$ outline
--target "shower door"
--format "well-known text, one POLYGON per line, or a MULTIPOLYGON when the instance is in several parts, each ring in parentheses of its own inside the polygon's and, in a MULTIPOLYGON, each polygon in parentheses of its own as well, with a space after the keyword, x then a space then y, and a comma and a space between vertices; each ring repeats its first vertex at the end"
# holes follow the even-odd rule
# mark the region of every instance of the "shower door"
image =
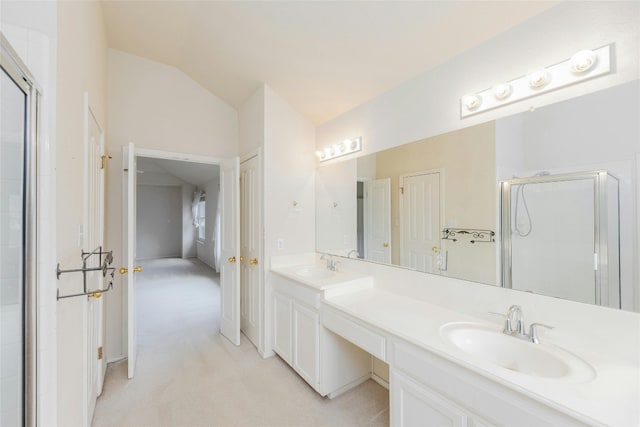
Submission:
POLYGON ((28 220, 30 204, 28 200, 31 194, 28 190, 28 176, 29 142, 32 136, 29 125, 31 118, 31 87, 23 78, 19 70, 12 62, 5 39, 2 37, 2 51, 0 75, 0 186, 0 310, 2 330, 0 336, 1 351, 0 378, 0 425, 17 426, 26 424, 29 415, 27 394, 30 390, 30 364, 32 359, 27 357, 30 352, 30 333, 29 302, 31 295, 28 285, 30 274, 29 251, 32 246, 27 244, 30 237, 28 220))
POLYGON ((502 198, 502 282, 504 287, 581 302, 616 307, 620 307, 618 207, 618 195, 617 180, 605 171, 536 176, 529 178, 519 178, 501 182, 502 198))

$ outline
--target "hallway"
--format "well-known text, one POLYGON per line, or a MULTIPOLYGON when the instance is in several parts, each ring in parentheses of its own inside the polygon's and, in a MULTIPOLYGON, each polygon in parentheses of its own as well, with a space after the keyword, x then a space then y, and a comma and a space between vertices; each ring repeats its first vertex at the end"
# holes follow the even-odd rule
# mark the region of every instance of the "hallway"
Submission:
POLYGON ((219 334, 220 289, 218 275, 200 261, 189 259, 160 259, 143 261, 144 272, 138 276, 138 357, 135 379, 126 379, 126 359, 109 365, 102 396, 98 399, 93 426, 179 426, 228 425, 247 426, 265 425, 280 426, 350 426, 355 425, 388 426, 388 392, 372 380, 333 400, 320 397, 278 357, 262 359, 249 341, 243 338, 242 345, 237 348, 219 334))

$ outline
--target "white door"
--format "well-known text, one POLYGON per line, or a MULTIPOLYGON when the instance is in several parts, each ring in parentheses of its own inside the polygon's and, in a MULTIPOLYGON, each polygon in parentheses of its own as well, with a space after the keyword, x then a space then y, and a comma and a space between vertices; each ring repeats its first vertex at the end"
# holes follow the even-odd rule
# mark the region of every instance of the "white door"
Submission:
POLYGON ((136 322, 136 296, 135 273, 143 270, 140 266, 135 267, 136 219, 136 161, 134 144, 129 142, 128 146, 123 146, 123 223, 123 255, 126 266, 119 271, 125 275, 126 288, 127 314, 127 346, 128 368, 128 378, 130 379, 134 377, 137 352, 137 344, 136 335, 137 331, 136 322))
POLYGON ((364 259, 387 263, 391 263, 391 182, 390 178, 367 181, 364 184, 364 244, 365 250, 364 259))
POLYGON ((221 162, 220 168, 221 208, 221 268, 220 272, 221 290, 221 334, 236 345, 240 345, 240 307, 239 264, 237 260, 239 248, 239 160, 238 157, 221 162))
POLYGON ((255 346, 259 347, 259 326, 258 321, 260 313, 260 268, 259 263, 260 233, 259 196, 260 192, 259 181, 259 157, 255 156, 240 164, 240 214, 241 218, 240 235, 240 273, 241 295, 241 330, 255 346))
POLYGON ((431 273, 439 273, 437 266, 437 257, 440 249, 440 172, 428 172, 401 176, 400 233, 400 261, 403 266, 431 273))
MULTIPOLYGON (((88 104, 88 94, 85 93, 85 108, 84 127, 85 151, 83 223, 84 221, 83 250, 89 252, 103 247, 104 241, 104 173, 102 157, 104 153, 103 133, 88 104)), ((103 312, 103 301, 101 293, 92 293, 87 298, 85 309, 86 320, 84 324, 86 344, 86 380, 85 384, 86 408, 86 424, 90 424, 94 413, 97 397, 101 394, 106 364, 102 355, 104 319, 103 312)), ((100 271, 92 271, 86 274, 88 291, 104 289, 106 280, 100 271)), ((87 267, 101 267, 100 255, 93 255, 88 260, 87 267)))

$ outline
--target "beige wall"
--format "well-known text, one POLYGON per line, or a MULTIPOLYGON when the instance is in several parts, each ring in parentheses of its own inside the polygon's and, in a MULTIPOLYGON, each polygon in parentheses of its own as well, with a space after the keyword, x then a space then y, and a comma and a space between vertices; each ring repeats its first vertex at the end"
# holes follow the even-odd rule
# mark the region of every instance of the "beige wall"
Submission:
MULTIPOLYGON (((495 152, 495 125, 493 121, 485 124, 475 126, 426 139, 377 153, 376 158, 376 179, 391 178, 392 264, 400 264, 400 199, 399 195, 400 175, 415 172, 444 169, 444 194, 440 196, 444 201, 444 216, 441 220, 442 227, 486 229, 495 231, 496 205, 495 152)), ((489 283, 495 283, 495 243, 471 244, 461 238, 458 242, 443 241, 443 249, 448 251, 448 276, 489 283)))
MULTIPOLYGON (((107 54, 106 35, 101 5, 97 2, 58 2, 57 88, 57 116, 56 207, 57 261, 69 268, 78 266, 80 259, 79 229, 83 220, 83 155, 84 151, 83 130, 83 95, 86 90, 89 94, 89 103, 100 126, 105 130, 107 125, 107 99, 106 86, 107 54)), ((71 298, 58 301, 57 312, 58 407, 58 426, 83 425, 83 391, 82 358, 85 348, 83 337, 83 308, 87 298, 71 298)), ((78 291, 82 276, 75 274, 62 275, 57 285, 61 292, 78 291)))
MULTIPOLYGON (((107 211, 106 215, 107 247, 114 250, 114 264, 120 267, 122 260, 122 147, 130 142, 141 148, 221 158, 238 156, 238 116, 236 111, 176 68, 109 48, 108 59, 109 154, 113 157, 107 170, 107 211)), ((112 360, 124 357, 126 350, 123 340, 122 278, 114 281, 114 290, 107 295, 107 359, 112 360)))

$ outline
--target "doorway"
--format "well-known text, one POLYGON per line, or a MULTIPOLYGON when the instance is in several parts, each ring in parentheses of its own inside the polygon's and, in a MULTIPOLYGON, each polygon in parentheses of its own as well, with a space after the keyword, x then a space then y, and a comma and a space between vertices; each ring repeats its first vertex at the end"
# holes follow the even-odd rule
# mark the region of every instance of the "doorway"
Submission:
MULTIPOLYGON (((211 305, 211 312, 220 314, 206 326, 208 331, 219 331, 236 346, 240 344, 238 265, 236 261, 238 246, 238 159, 219 159, 162 152, 154 150, 137 149, 130 143, 123 151, 124 176, 123 183, 123 212, 125 220, 123 247, 126 263, 120 272, 126 276, 126 306, 128 377, 132 379, 135 374, 138 347, 146 345, 144 338, 138 343, 138 321, 145 312, 137 310, 138 298, 153 299, 158 281, 141 279, 140 286, 151 287, 150 292, 143 292, 136 283, 136 274, 143 273, 145 261, 151 268, 148 277, 174 277, 168 283, 177 286, 187 278, 196 280, 205 277, 214 282, 217 273, 219 290, 208 292, 218 302, 211 305), (179 270, 183 276, 167 273, 172 268, 179 270)), ((189 287, 185 286, 176 290, 179 298, 165 292, 167 298, 177 300, 184 296, 189 287)))

